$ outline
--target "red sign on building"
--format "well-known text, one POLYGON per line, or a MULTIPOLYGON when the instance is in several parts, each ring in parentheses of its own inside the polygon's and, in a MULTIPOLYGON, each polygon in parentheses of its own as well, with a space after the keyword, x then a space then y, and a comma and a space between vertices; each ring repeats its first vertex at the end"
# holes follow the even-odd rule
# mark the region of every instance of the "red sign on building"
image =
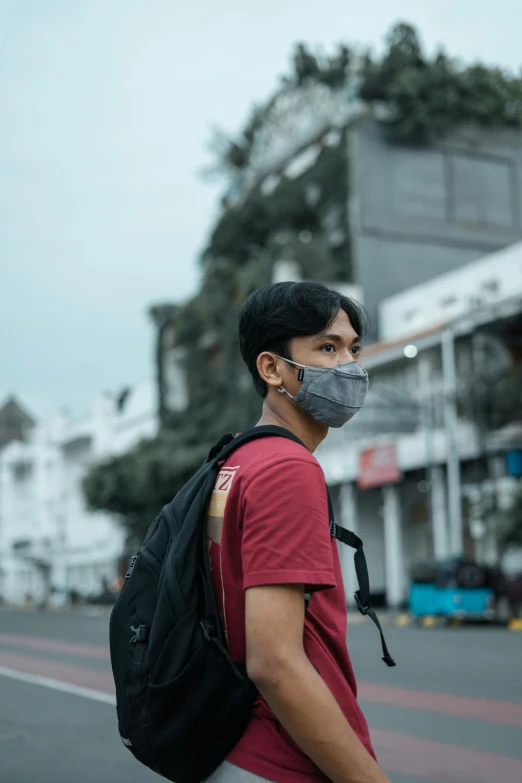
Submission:
POLYGON ((384 444, 363 450, 359 454, 359 466, 357 484, 359 487, 364 489, 381 486, 386 484, 395 483, 401 480, 402 476, 398 463, 397 454, 395 444, 384 444))

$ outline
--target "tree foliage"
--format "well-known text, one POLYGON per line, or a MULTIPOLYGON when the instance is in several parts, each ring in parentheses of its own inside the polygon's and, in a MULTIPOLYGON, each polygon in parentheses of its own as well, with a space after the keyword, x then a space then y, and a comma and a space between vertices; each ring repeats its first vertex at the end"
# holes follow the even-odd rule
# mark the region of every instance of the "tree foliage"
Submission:
POLYGON ((170 501, 176 493, 191 476, 206 456, 208 449, 202 444, 190 446, 182 442, 175 431, 164 431, 156 438, 145 441, 129 452, 96 465, 84 480, 84 494, 91 510, 101 510, 111 512, 121 520, 131 540, 142 539, 152 521, 164 504, 170 501))
POLYGON ((282 174, 279 183, 273 192, 264 196, 261 187, 256 187, 243 201, 224 210, 211 235, 209 243, 203 256, 204 274, 212 274, 212 268, 223 266, 223 258, 233 266, 232 275, 256 258, 256 264, 264 263, 270 266, 282 257, 273 240, 279 234, 297 234, 308 231, 317 240, 321 240, 332 258, 332 264, 335 269, 332 280, 351 280, 350 251, 347 218, 348 186, 348 165, 344 135, 335 146, 324 146, 318 141, 319 153, 315 164, 298 177, 291 178, 282 174), (332 220, 337 220, 339 242, 329 242, 327 235, 332 233, 332 220), (264 253, 264 261, 259 261, 259 256, 264 253))
POLYGON ((402 22, 393 26, 387 37, 384 54, 379 59, 366 52, 360 65, 352 48, 343 43, 339 44, 336 52, 331 58, 314 54, 303 42, 297 45, 292 58, 293 70, 263 107, 256 107, 239 139, 228 140, 228 147, 223 156, 226 169, 243 169, 248 166, 257 131, 261 128, 274 102, 282 92, 313 82, 337 89, 346 88, 351 79, 357 79, 359 97, 371 106, 377 103, 384 104, 388 110, 381 121, 387 125, 392 138, 405 143, 424 143, 448 133, 451 129, 463 124, 496 127, 522 127, 522 80, 498 68, 476 63, 466 66, 440 51, 431 59, 424 53, 417 31, 412 25, 402 22))
POLYGON ((435 137, 440 137, 456 126, 466 124, 496 127, 522 127, 522 80, 506 73, 499 68, 490 68, 480 64, 463 66, 440 51, 432 61, 424 55, 416 31, 412 26, 402 23, 393 28, 388 37, 387 50, 380 61, 367 55, 364 62, 360 92, 361 98, 371 104, 377 101, 385 103, 391 112, 385 121, 392 137, 403 142, 424 143, 435 137))

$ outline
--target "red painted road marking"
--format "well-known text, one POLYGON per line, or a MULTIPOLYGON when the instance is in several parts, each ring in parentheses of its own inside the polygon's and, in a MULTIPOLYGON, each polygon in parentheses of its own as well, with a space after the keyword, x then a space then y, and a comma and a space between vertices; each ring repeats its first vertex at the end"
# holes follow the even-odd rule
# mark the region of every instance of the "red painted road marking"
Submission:
MULTIPOLYGON (((388 704, 409 709, 449 715, 522 728, 522 704, 495 700, 487 700, 469 696, 457 696, 452 694, 410 689, 364 682, 359 684, 359 695, 362 700, 382 704, 388 704)), ((65 653, 109 661, 108 647, 100 645, 81 644, 35 636, 0 633, 0 645, 23 647, 35 650, 65 653)))
MULTIPOLYGON (((372 730, 372 737, 380 763, 389 773, 398 773, 434 783, 519 783, 522 779, 522 760, 491 753, 469 749, 449 744, 420 739, 384 730, 372 730)), ((110 694, 114 693, 112 673, 104 671, 96 671, 83 666, 68 664, 46 658, 38 658, 5 650, 0 652, 0 665, 9 668, 110 694)))
POLYGON ((359 684, 359 696, 361 700, 390 705, 428 712, 437 713, 512 726, 522 727, 522 704, 441 693, 366 683, 359 684))
POLYGON ((6 645, 24 647, 34 649, 68 653, 90 657, 110 660, 108 647, 100 645, 79 644, 65 641, 33 636, 2 633, 0 633, 0 645, 6 645))
POLYGON ((38 658, 18 653, 0 650, 0 665, 20 671, 54 679, 64 682, 113 694, 115 691, 112 673, 107 671, 98 671, 77 665, 69 664, 47 658, 38 658))
POLYGON ((473 750, 445 743, 419 739, 393 732, 374 729, 371 733, 374 746, 380 763, 387 772, 404 774, 421 780, 434 781, 438 783, 501 783, 520 783, 522 779, 522 760, 487 752, 473 750))

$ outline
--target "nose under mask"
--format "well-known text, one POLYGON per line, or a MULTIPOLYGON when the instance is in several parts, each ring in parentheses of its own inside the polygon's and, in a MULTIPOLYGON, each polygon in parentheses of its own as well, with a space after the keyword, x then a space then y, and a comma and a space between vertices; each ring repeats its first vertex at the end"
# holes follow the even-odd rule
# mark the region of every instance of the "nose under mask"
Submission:
POLYGON ((278 392, 286 394, 318 421, 334 428, 342 427, 358 412, 365 402, 369 384, 367 372, 354 361, 327 368, 299 364, 291 360, 278 356, 285 361, 299 368, 298 378, 302 383, 298 393, 293 397, 283 386, 279 387, 278 392))

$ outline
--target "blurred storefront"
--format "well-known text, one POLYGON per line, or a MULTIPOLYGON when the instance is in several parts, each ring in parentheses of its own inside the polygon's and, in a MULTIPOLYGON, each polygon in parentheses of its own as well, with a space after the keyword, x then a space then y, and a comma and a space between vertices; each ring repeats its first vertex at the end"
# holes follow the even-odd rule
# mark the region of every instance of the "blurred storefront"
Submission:
MULTIPOLYGON (((370 390, 366 406, 345 429, 332 431, 316 453, 337 499, 339 520, 363 537, 375 595, 395 607, 404 602, 411 567, 422 559, 466 554, 492 564, 502 559, 505 568, 522 571, 522 552, 512 552, 506 557, 499 549, 499 518, 510 506, 520 485, 520 455, 522 447, 522 410, 516 405, 522 357, 522 242, 383 301, 380 307, 380 341, 365 349, 362 362, 370 374, 370 390)), ((342 551, 348 602, 352 602, 355 585, 351 551, 342 551)))

